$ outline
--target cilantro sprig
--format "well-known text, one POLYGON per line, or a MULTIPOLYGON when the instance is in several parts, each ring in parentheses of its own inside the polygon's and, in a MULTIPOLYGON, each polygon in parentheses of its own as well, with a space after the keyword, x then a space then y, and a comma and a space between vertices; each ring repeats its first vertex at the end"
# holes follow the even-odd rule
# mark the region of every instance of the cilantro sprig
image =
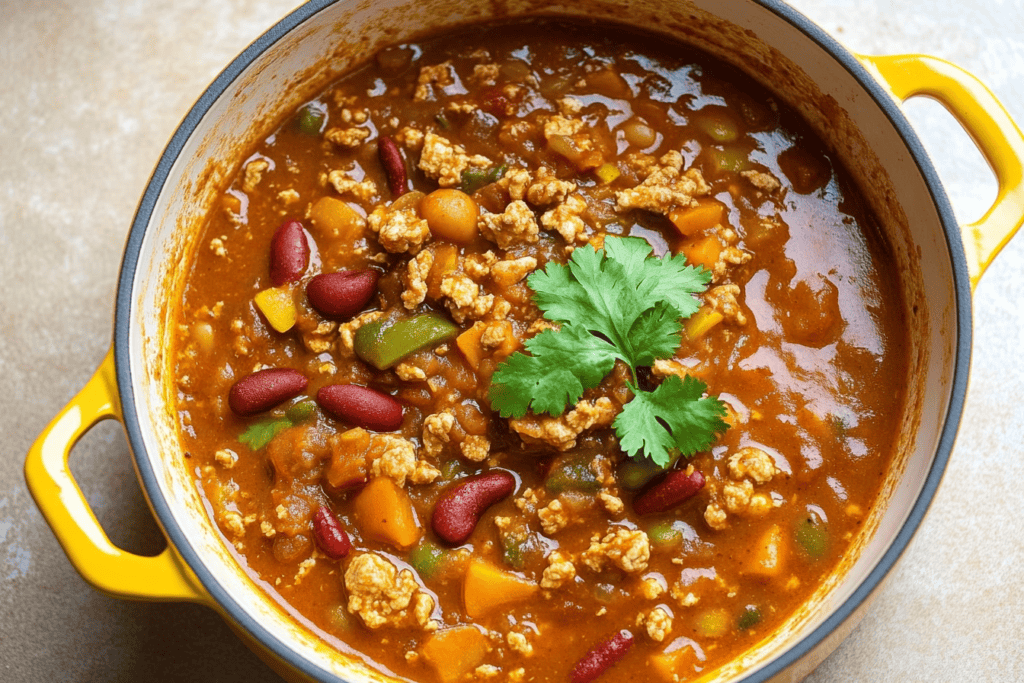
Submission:
POLYGON ((634 397, 612 423, 623 450, 635 459, 649 458, 661 466, 669 463, 674 449, 687 456, 709 447, 726 428, 724 404, 715 397, 705 396, 706 384, 695 378, 670 376, 651 392, 639 389, 636 368, 653 365, 656 359, 671 358, 681 343, 682 321, 699 309, 694 294, 702 292, 710 281, 710 272, 687 265, 683 255, 652 258, 652 247, 642 238, 606 237, 603 248, 597 251, 590 245, 576 249, 567 264, 550 263, 527 278, 537 304, 548 321, 561 324, 559 330, 545 330, 524 343, 529 355, 515 352, 493 373, 490 394, 492 404, 502 417, 521 418, 529 411, 557 416, 580 400, 585 390, 596 387, 620 359, 629 367, 634 381, 626 382, 634 397))
POLYGON ((263 448, 283 430, 307 420, 312 416, 315 410, 315 401, 307 399, 292 405, 286 410, 284 415, 279 417, 272 417, 252 424, 238 437, 238 441, 247 446, 254 452, 263 448))

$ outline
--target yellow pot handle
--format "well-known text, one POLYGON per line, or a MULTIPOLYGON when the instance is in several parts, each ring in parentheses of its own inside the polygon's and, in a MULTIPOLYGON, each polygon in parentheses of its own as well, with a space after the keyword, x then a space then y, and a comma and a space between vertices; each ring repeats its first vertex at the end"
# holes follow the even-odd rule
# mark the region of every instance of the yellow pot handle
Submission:
POLYGON ((945 107, 964 127, 990 165, 998 181, 998 194, 994 203, 980 220, 961 228, 972 288, 976 286, 980 278, 995 257, 1024 222, 1024 135, 992 92, 972 74, 944 60, 924 55, 899 55, 895 56, 858 56, 872 73, 887 85, 896 98, 902 101, 921 95, 932 97, 945 107))
POLYGON ((148 557, 126 552, 113 544, 103 530, 70 472, 68 458, 71 449, 90 427, 105 419, 121 419, 112 349, 87 384, 49 424, 31 447, 25 463, 25 475, 28 486, 38 506, 76 570, 95 588, 113 597, 158 601, 189 601, 207 603, 206 594, 170 545, 157 556, 148 557))

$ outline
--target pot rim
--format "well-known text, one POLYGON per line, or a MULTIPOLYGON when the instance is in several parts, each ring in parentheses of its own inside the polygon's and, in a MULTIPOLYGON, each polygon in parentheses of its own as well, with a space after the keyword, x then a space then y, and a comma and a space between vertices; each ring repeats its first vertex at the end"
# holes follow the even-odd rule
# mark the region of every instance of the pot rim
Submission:
MULTIPOLYGON (((922 143, 894 99, 851 52, 814 22, 780 0, 751 0, 793 26, 825 51, 853 76, 899 133, 923 177, 941 224, 952 265, 957 339, 948 409, 928 474, 910 512, 879 561, 853 593, 816 628, 764 667, 741 678, 744 683, 760 683, 768 680, 807 656, 863 605, 891 571, 907 547, 930 506, 946 468, 958 430, 966 396, 972 341, 971 287, 960 227, 937 173, 922 143)), ((307 676, 320 680, 342 680, 301 656, 251 616, 228 593, 204 563, 175 518, 158 485, 157 474, 148 458, 137 456, 146 450, 135 402, 129 343, 134 281, 146 230, 165 182, 187 142, 214 103, 251 64, 289 32, 337 0, 312 0, 289 13, 239 54, 211 83, 184 117, 165 148, 147 184, 131 224, 124 251, 116 293, 113 348, 125 430, 139 476, 151 506, 164 533, 210 597, 223 609, 223 614, 254 637, 276 657, 307 676)))

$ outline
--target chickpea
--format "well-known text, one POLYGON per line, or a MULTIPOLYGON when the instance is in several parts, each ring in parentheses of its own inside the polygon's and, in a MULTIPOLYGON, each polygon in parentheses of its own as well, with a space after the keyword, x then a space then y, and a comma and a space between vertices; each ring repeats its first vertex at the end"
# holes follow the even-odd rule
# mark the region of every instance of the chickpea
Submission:
POLYGON ((206 322, 199 322, 194 325, 191 331, 192 335, 201 351, 206 354, 211 353, 215 347, 215 334, 212 325, 206 322))
POLYGON ((637 148, 644 149, 654 144, 657 140, 657 133, 642 119, 635 117, 626 122, 623 126, 623 133, 626 140, 629 144, 637 148))
POLYGON ((474 200, 466 194, 456 189, 438 189, 425 197, 420 204, 420 213, 427 222, 432 234, 436 237, 463 244, 470 242, 476 237, 478 231, 477 224, 479 210, 474 200))

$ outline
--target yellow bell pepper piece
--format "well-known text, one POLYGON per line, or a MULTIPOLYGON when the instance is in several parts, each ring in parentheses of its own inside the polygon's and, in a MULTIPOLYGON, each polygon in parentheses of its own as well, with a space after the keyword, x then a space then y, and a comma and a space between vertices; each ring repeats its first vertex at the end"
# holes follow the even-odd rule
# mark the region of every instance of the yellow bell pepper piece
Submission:
POLYGON ((702 308, 685 322, 685 330, 687 338, 692 341, 700 338, 724 319, 723 314, 708 308, 702 308))
POLYGON ((595 173, 602 182, 602 183, 607 184, 613 181, 622 174, 619 170, 613 163, 605 163, 596 169, 595 173))
POLYGON ((255 295, 254 300, 256 305, 266 318, 270 325, 277 331, 283 333, 289 331, 296 323, 296 309, 290 289, 282 287, 283 288, 270 288, 262 291, 255 295))

